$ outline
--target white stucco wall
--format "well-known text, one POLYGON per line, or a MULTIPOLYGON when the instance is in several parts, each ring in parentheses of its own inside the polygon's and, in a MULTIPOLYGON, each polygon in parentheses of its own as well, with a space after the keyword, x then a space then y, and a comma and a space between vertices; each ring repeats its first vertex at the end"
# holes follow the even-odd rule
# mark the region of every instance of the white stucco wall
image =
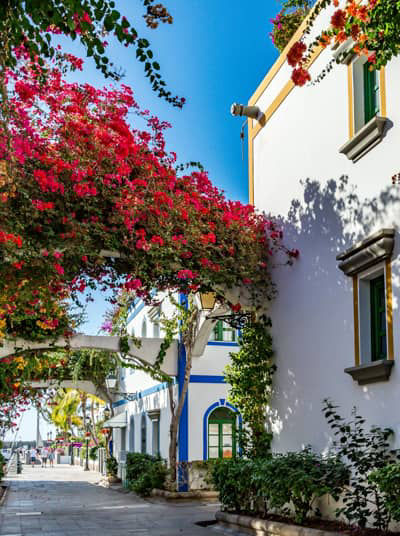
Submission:
MULTIPOLYGON (((391 187, 391 176, 400 170, 398 154, 400 143, 400 107, 397 102, 400 89, 400 59, 396 59, 386 67, 386 89, 387 115, 392 125, 383 141, 358 162, 354 164, 337 150, 349 139, 347 66, 338 66, 321 82, 314 86, 294 89, 255 138, 254 145, 254 179, 255 205, 259 209, 283 218, 286 246, 300 249, 300 257, 292 267, 279 267, 275 273, 279 294, 270 311, 273 322, 273 332, 278 370, 275 380, 276 390, 271 410, 275 434, 274 449, 278 451, 292 450, 310 444, 317 449, 323 449, 330 443, 331 435, 321 413, 322 399, 331 397, 348 417, 354 404, 369 423, 392 427, 396 432, 396 445, 400 446, 400 368, 397 362, 400 347, 399 286, 399 247, 400 237, 397 232, 392 266, 393 274, 393 316, 395 365, 389 382, 360 387, 343 369, 354 365, 354 337, 352 281, 337 268, 336 255, 362 238, 383 227, 398 227, 400 220, 399 187, 391 187), (340 178, 347 174, 349 182, 345 195, 340 192, 340 178), (339 208, 336 200, 343 197, 347 202, 339 208), (330 180, 330 189, 320 194, 330 180), (365 203, 377 197, 376 205, 365 203), (353 209, 363 207, 363 212, 356 213, 353 209), (306 186, 307 179, 316 182, 306 186), (353 186, 355 197, 349 197, 353 186)), ((279 78, 260 101, 263 111, 271 103, 290 76, 290 68, 285 64, 279 72, 279 78)), ((323 52, 311 69, 312 74, 317 75, 329 61, 331 51, 323 52)))
MULTIPOLYGON (((227 398, 228 388, 224 383, 210 383, 206 376, 211 376, 213 381, 222 377, 224 368, 229 361, 229 352, 237 350, 237 346, 227 345, 222 343, 206 345, 203 355, 193 358, 192 375, 196 377, 196 381, 201 383, 190 383, 188 393, 188 457, 190 461, 203 459, 203 417, 209 406, 220 400, 227 398)), ((119 391, 130 393, 143 393, 138 401, 128 402, 115 408, 115 413, 127 411, 127 420, 128 424, 125 435, 126 439, 125 449, 129 451, 130 423, 130 416, 134 416, 135 439, 134 444, 135 451, 140 452, 141 448, 141 416, 151 409, 160 409, 160 453, 163 458, 168 459, 170 412, 168 394, 168 390, 164 389, 155 393, 145 394, 150 389, 157 388, 160 382, 141 370, 135 370, 125 369, 120 376, 119 391)), ((153 325, 149 318, 150 306, 141 308, 139 303, 136 307, 137 314, 132 316, 127 327, 129 333, 140 337, 144 319, 147 325, 147 337, 151 337, 153 333, 153 325)), ((152 454, 152 430, 151 421, 147 416, 147 452, 152 454)), ((121 444, 121 435, 119 431, 114 433, 114 451, 117 453, 125 448, 121 444)), ((162 312, 168 316, 173 314, 173 306, 167 299, 162 302, 162 312)), ((175 397, 177 397, 178 385, 174 386, 175 397)), ((163 333, 161 329, 161 338, 163 333)))

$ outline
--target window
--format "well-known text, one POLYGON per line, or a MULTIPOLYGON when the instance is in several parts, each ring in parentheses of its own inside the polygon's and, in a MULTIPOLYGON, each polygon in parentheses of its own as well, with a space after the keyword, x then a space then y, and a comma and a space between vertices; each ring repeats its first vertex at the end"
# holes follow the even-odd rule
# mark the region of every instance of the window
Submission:
POLYGON ((347 276, 351 276, 353 280, 354 347, 355 365, 344 369, 360 385, 366 385, 372 383, 389 380, 394 362, 392 295, 392 275, 391 260, 394 249, 395 229, 384 228, 374 233, 337 256, 339 267, 347 276))
POLYGON ((231 458, 236 453, 236 441, 235 434, 236 416, 234 412, 224 407, 218 407, 210 415, 208 421, 208 459, 225 458, 231 458))
POLYGON ((236 330, 221 320, 219 320, 215 325, 212 331, 211 336, 211 341, 224 342, 236 342, 236 330))
POLYGON ((134 453, 135 449, 135 422, 134 415, 130 415, 129 428, 129 451, 134 453))
POLYGON ((353 63, 354 105, 354 130, 357 132, 380 112, 380 89, 378 72, 375 70, 370 70, 370 63, 366 62, 364 58, 359 58, 353 63))
POLYGON ((146 453, 147 449, 147 437, 146 439, 147 431, 147 427, 146 416, 142 414, 141 423, 141 453, 146 453))
POLYGON ((157 457, 160 453, 160 441, 159 432, 160 434, 159 427, 160 423, 158 419, 154 419, 156 420, 152 420, 152 455, 157 457))
POLYGON ((387 358, 386 329, 386 308, 384 275, 382 275, 370 281, 370 299, 371 321, 371 361, 381 360, 387 358))
POLYGON ((367 61, 364 65, 364 115, 365 123, 368 123, 379 111, 379 84, 376 70, 370 70, 370 65, 367 61))

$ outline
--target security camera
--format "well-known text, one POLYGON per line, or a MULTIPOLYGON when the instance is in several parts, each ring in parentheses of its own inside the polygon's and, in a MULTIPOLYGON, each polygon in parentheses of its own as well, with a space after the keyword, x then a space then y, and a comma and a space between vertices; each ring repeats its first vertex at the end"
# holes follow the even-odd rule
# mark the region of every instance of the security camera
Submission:
POLYGON ((257 119, 263 114, 258 106, 247 106, 236 103, 231 104, 231 114, 234 116, 244 116, 253 119, 257 119))

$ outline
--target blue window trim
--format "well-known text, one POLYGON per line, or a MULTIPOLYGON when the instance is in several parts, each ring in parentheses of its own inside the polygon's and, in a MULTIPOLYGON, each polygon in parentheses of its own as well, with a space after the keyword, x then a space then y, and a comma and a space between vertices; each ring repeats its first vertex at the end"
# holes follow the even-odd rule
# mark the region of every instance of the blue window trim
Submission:
MULTIPOLYGON (((188 392, 186 395, 182 411, 180 418, 178 434, 178 456, 179 462, 188 462, 188 456, 189 431, 188 406, 188 392)), ((186 359, 186 354, 181 331, 179 335, 178 360, 178 393, 180 398, 183 388, 185 375, 186 359)), ((178 474, 178 491, 188 491, 188 482, 187 475, 182 473, 183 469, 179 467, 178 474)), ((180 294, 179 299, 180 305, 188 309, 188 299, 186 295, 180 294)))
POLYGON ((145 306, 145 304, 143 301, 138 307, 134 306, 134 308, 132 312, 128 317, 127 319, 127 323, 129 323, 142 311, 145 306))
POLYGON ((242 417, 239 412, 238 409, 224 399, 219 399, 219 401, 211 404, 204 414, 203 419, 203 459, 205 462, 208 458, 208 429, 207 431, 208 423, 208 418, 212 411, 218 407, 225 406, 232 410, 237 414, 239 425, 239 429, 243 428, 242 427, 242 417))
POLYGON ((210 341, 206 344, 209 346, 231 346, 235 347, 239 346, 237 342, 219 341, 210 341))
POLYGON ((226 383, 225 380, 224 376, 214 375, 191 375, 190 379, 190 383, 208 383, 215 384, 226 383))
MULTIPOLYGON (((225 383, 225 380, 223 376, 215 375, 191 375, 190 383, 201 383, 218 384, 225 383)), ((145 397, 168 388, 168 383, 164 382, 144 390, 138 393, 136 400, 144 399, 145 397)), ((118 407, 128 403, 127 399, 121 399, 111 405, 114 407, 118 407)), ((177 382, 175 378, 174 377, 173 382, 175 385, 177 382)))

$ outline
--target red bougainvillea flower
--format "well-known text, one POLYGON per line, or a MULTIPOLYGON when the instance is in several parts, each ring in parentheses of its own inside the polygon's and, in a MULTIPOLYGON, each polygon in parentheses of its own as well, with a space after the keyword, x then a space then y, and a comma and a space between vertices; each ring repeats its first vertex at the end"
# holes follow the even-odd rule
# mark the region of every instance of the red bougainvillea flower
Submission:
MULTIPOLYGON (((151 304, 153 289, 186 293, 213 289, 223 296, 225 290, 247 285, 255 304, 271 299, 276 291, 267 271, 276 252, 285 251, 289 263, 291 258, 282 242, 282 235, 276 224, 252 206, 229 200, 212 183, 205 171, 176 172, 176 154, 166 152, 164 133, 170 125, 140 109, 130 88, 124 85, 100 89, 87 84, 68 83, 59 68, 48 68, 46 75, 39 78, 40 68, 22 60, 17 71, 8 73, 7 130, 0 124, 0 171, 3 183, 0 199, 0 243, 6 253, 0 267, 0 338, 24 336, 36 340, 72 334, 74 326, 67 306, 71 299, 79 304, 79 293, 92 288, 110 291, 112 301, 122 289, 130 290, 151 304), (136 117, 139 124, 147 123, 147 131, 135 124, 136 117)), ((301 61, 305 45, 299 44, 292 53, 293 61, 301 61)), ((306 79, 309 73, 300 71, 299 81, 306 79)), ((81 63, 69 57, 75 69, 81 63)))
POLYGON ((311 77, 308 71, 302 67, 293 70, 291 80, 292 78, 293 83, 298 86, 304 86, 307 82, 311 80, 311 77))
POLYGON ((341 9, 337 9, 334 13, 331 18, 331 23, 334 28, 338 29, 342 29, 344 26, 346 22, 346 12, 341 9))
POLYGON ((302 62, 304 53, 307 48, 306 46, 303 42, 299 41, 295 43, 294 44, 289 51, 287 56, 287 60, 290 66, 295 67, 300 63, 302 62))

